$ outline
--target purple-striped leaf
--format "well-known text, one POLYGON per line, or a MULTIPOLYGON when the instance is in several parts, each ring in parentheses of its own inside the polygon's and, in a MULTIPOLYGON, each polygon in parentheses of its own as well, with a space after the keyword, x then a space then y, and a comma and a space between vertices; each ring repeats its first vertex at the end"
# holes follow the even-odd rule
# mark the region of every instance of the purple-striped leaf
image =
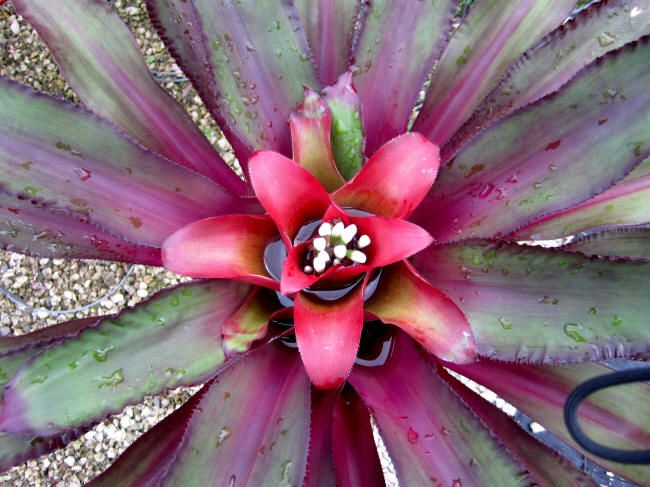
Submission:
MULTIPOLYGON (((3 387, 23 364, 27 362, 44 348, 59 340, 79 333, 84 329, 95 325, 100 318, 95 317, 75 320, 51 326, 25 335, 2 337, 0 341, 0 349, 2 353, 0 360, 0 386, 3 387)), ((32 434, 15 434, 0 432, 0 472, 28 460, 62 447, 82 433, 84 429, 70 429, 60 434, 46 437, 36 436, 32 434)))
POLYGON ((107 246, 107 257, 111 252, 128 254, 128 250, 116 248, 120 240, 105 238, 104 233, 113 234, 126 241, 159 248, 164 239, 179 228, 202 218, 221 214, 259 211, 259 204, 253 199, 243 199, 231 195, 207 178, 158 156, 120 134, 113 125, 84 110, 51 97, 39 94, 24 86, 7 80, 0 80, 0 161, 2 205, 9 207, 12 199, 28 202, 36 208, 61 215, 53 218, 52 225, 46 227, 47 214, 31 210, 16 214, 19 231, 41 230, 52 232, 56 240, 59 231, 62 239, 82 248, 107 246), (84 225, 69 219, 80 219, 91 224, 84 225), (60 220, 61 228, 54 226, 60 220))
POLYGON ((593 486, 597 485, 588 475, 522 429, 518 424, 505 413, 465 386, 440 367, 438 370, 441 376, 453 390, 491 432, 496 437, 504 444, 509 451, 527 470, 538 485, 555 486, 593 486))
POLYGON ((286 121, 303 97, 303 84, 319 90, 320 84, 303 29, 293 5, 285 0, 222 2, 203 0, 148 0, 149 9, 173 53, 190 56, 181 62, 195 82, 204 99, 213 98, 207 104, 237 151, 239 161, 243 167, 254 149, 271 149, 289 156, 291 148, 289 128, 286 121), (206 60, 208 74, 201 77, 194 76, 197 72, 206 70, 206 60))
POLYGON ((650 152, 646 139, 650 130, 650 91, 646 89, 650 75, 650 37, 606 55, 587 67, 564 89, 504 119, 464 147, 452 163, 441 168, 436 184, 415 219, 440 241, 473 237, 492 237, 512 232, 542 214, 566 208, 583 201, 607 189, 634 169, 650 152))
POLYGON ((219 92, 216 85, 216 81, 211 63, 211 50, 204 36, 200 16, 193 2, 179 1, 145 0, 149 16, 153 25, 177 64, 191 81, 208 110, 218 123, 220 129, 226 136, 234 151, 240 163, 244 167, 251 152, 242 135, 237 134, 221 109, 219 102, 219 92))
MULTIPOLYGON (((599 364, 552 366, 531 366, 486 361, 466 366, 451 366, 454 370, 470 378, 495 392, 506 401, 536 421, 552 433, 577 448, 595 462, 631 481, 644 485, 650 477, 650 465, 627 465, 598 458, 583 451, 573 441, 565 427, 563 416, 564 404, 570 392, 581 383, 595 376, 610 373, 611 369, 599 364)), ((650 402, 650 386, 641 382, 623 386, 609 388, 591 396, 582 403, 578 411, 578 418, 581 426, 590 438, 609 447, 635 450, 646 449, 650 443, 650 417, 647 413, 647 406, 650 402)))
POLYGON ((386 0, 376 0, 369 4, 366 18, 353 54, 353 63, 360 69, 354 80, 365 110, 362 114, 367 138, 366 153, 370 156, 385 142, 405 132, 414 106, 427 76, 446 43, 457 2, 451 0, 394 2, 386 0))
POLYGON ((349 380, 373 415, 394 465, 401 485, 409 486, 424 485, 524 485, 517 478, 522 469, 463 404, 429 365, 421 352, 407 336, 398 331, 392 353, 386 364, 380 367, 355 367, 349 380))
POLYGON ((598 57, 650 33, 650 11, 645 0, 603 0, 592 4, 546 37, 523 56, 511 68, 508 74, 486 98, 469 120, 455 136, 450 144, 445 150, 446 155, 453 154, 467 139, 504 116, 557 90, 566 83, 581 69, 598 57))
POLYGON ((361 6, 361 0, 296 0, 294 3, 307 36, 321 80, 324 85, 331 85, 335 83, 338 77, 348 69, 352 47, 355 22, 361 6))
POLYGON ((424 104, 415 122, 414 130, 422 133, 435 143, 442 147, 471 115, 483 99, 506 72, 510 64, 537 41, 565 20, 575 5, 575 0, 559 0, 552 2, 545 0, 485 0, 476 3, 453 36, 436 67, 431 84, 426 93, 424 104))
POLYGON ((636 226, 614 226, 612 227, 607 227, 584 234, 573 240, 568 244, 562 247, 566 250, 574 252, 579 252, 588 256, 597 256, 620 257, 642 260, 646 261, 650 260, 650 227, 646 226, 634 227, 636 226))
POLYGON ((164 477, 164 482, 169 485, 300 485, 305 475, 309 439, 310 387, 298 354, 280 343, 273 343, 253 351, 222 372, 205 392, 197 404, 187 424, 183 443, 175 454, 175 458, 164 477))
POLYGON ((188 424, 200 400, 205 396, 208 386, 204 386, 201 390, 189 399, 185 404, 168 416, 139 438, 104 472, 89 483, 88 487, 113 487, 117 485, 124 487, 135 487, 160 485, 165 474, 175 459, 174 455, 184 440, 188 424))
POLYGON ((474 334, 478 353, 483 356, 509 361, 558 363, 600 360, 617 356, 629 357, 650 352, 650 333, 644 309, 648 296, 646 283, 650 277, 650 263, 590 259, 580 254, 513 244, 493 244, 482 240, 428 248, 413 258, 414 265, 431 284, 446 293, 464 313, 474 334))
POLYGON ((41 348, 64 338, 78 335, 83 330, 99 323, 105 317, 89 317, 87 318, 77 319, 53 325, 22 335, 6 336, 0 337, 0 357, 26 350, 41 348))
POLYGON ((47 437, 35 436, 31 434, 15 435, 8 433, 0 432, 0 471, 8 470, 11 467, 19 465, 28 460, 33 459, 51 452, 60 448, 62 448, 85 432, 85 429, 69 430, 62 434, 47 437))
MULTIPOLYGON (((8 251, 18 252, 31 256, 61 258, 97 259, 128 262, 157 266, 161 265, 160 248, 134 243, 114 235, 94 224, 89 222, 86 214, 73 212, 55 207, 51 211, 43 201, 26 199, 21 199, 11 194, 3 193, 0 186, 0 247, 8 251)), ((78 211, 83 211, 85 207, 78 207, 78 211)))
POLYGON ((225 163, 201 133, 181 106, 154 81, 130 32, 110 6, 98 0, 16 0, 12 3, 19 14, 29 21, 49 48, 70 85, 87 107, 115 124, 136 140, 158 153, 185 166, 193 168, 213 179, 235 194, 245 192, 245 185, 225 163))
POLYGON ((309 449, 306 474, 302 487, 336 487, 335 469, 333 461, 333 455, 336 451, 332 445, 332 432, 333 412, 339 398, 340 390, 325 391, 311 387, 311 411, 309 449))
POLYGON ((351 487, 381 486, 385 485, 381 464, 378 455, 377 448, 374 441, 370 415, 368 410, 354 390, 345 386, 334 409, 332 421, 332 435, 334 463, 337 485, 351 487))
POLYGON ((222 365, 225 359, 221 344, 221 325, 241 305, 247 294, 249 286, 230 281, 205 281, 185 285, 163 291, 147 302, 102 321, 97 325, 50 347, 24 365, 5 387, 0 422, 0 430, 13 433, 56 434, 75 426, 86 425, 141 399, 146 395, 157 394, 168 388, 195 384, 206 379, 222 365))
MULTIPOLYGON (((606 191, 584 202, 566 209, 540 217, 516 232, 513 237, 523 240, 537 240, 554 239, 577 234, 581 232, 592 230, 602 226, 637 225, 650 222, 650 157, 641 163, 625 178, 606 191)), ((649 146, 646 142, 634 144, 634 150, 640 153, 644 146, 649 146)))

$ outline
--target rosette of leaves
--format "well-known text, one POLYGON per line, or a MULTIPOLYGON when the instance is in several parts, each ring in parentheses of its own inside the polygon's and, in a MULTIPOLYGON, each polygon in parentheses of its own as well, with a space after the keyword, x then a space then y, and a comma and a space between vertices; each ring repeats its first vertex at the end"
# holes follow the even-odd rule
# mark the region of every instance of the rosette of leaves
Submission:
MULTIPOLYGON (((230 142, 245 175, 241 180, 221 159, 181 107, 152 78, 131 35, 109 4, 99 0, 12 0, 17 12, 30 22, 51 51, 83 107, 46 96, 5 78, 0 83, 0 241, 5 249, 43 257, 100 259, 163 266, 196 278, 117 315, 62 323, 28 335, 0 338, 3 386, 0 414, 0 464, 4 469, 64 444, 96 422, 149 395, 180 386, 205 384, 193 398, 137 441, 95 483, 99 485, 380 485, 384 483, 371 428, 372 415, 404 485, 592 484, 589 476, 519 428, 511 419, 451 377, 450 369, 486 386, 571 445, 561 417, 564 399, 575 385, 607 369, 602 361, 611 357, 648 358, 650 331, 645 315, 650 274, 647 226, 650 219, 650 96, 650 7, 646 0, 601 1, 567 19, 576 1, 481 0, 468 7, 452 1, 147 0, 149 13, 162 38, 230 142), (552 250, 532 244, 547 240, 571 241, 552 250)), ((579 410, 583 427, 593 438, 620 448, 644 448, 650 437, 650 422, 642 410, 650 401, 650 387, 638 384, 596 395, 579 410)), ((647 483, 649 468, 592 459, 633 483, 647 483)))

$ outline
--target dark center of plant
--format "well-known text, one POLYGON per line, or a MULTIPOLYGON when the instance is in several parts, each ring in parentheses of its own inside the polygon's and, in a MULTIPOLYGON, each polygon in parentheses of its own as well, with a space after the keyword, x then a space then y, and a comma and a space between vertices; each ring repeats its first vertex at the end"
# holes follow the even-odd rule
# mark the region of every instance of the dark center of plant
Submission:
MULTIPOLYGON (((316 220, 306 223, 299 229, 293 242, 294 246, 311 241, 309 248, 305 254, 302 269, 306 274, 313 274, 320 275, 333 266, 347 266, 363 264, 367 261, 366 251, 372 243, 370 237, 360 232, 355 224, 346 225, 340 220, 336 218, 330 221, 316 220)), ((361 284, 366 275, 362 275, 347 282, 340 282, 334 285, 330 282, 324 282, 320 281, 301 291, 316 296, 325 301, 334 301, 343 297, 361 284)), ((264 263, 267 271, 276 281, 280 281, 284 264, 288 254, 287 250, 282 240, 278 239, 268 244, 264 252, 264 263)), ((366 285, 364 300, 368 299, 375 293, 381 274, 381 269, 375 269, 366 285)), ((284 307, 293 307, 293 298, 277 293, 279 300, 284 307)), ((350 215, 366 217, 372 214, 351 207, 344 210, 350 215)))
MULTIPOLYGON (((392 353, 396 331, 397 329, 392 325, 386 324, 379 320, 368 320, 364 322, 355 364, 367 367, 376 367, 384 365, 387 361, 392 353)), ((293 319, 289 318, 283 319, 274 319, 270 321, 269 325, 276 328, 279 333, 294 326, 293 319)), ((281 343, 290 348, 294 349, 298 348, 294 334, 288 334, 281 338, 281 343)))

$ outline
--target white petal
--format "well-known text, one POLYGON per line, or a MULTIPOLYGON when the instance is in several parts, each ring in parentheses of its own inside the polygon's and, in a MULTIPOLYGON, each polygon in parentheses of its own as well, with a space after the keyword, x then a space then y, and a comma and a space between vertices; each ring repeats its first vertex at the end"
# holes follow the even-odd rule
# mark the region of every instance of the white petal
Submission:
POLYGON ((314 249, 320 252, 320 251, 324 251, 327 246, 327 242, 325 238, 321 237, 317 238, 313 240, 313 245, 314 249))
POLYGON ((364 234, 359 237, 357 244, 358 248, 362 249, 370 245, 371 241, 369 236, 364 234))
POLYGON ((323 237, 331 235, 332 231, 332 225, 328 222, 323 222, 320 226, 318 231, 319 235, 323 237))
POLYGON ((353 261, 358 263, 363 264, 365 263, 367 259, 366 255, 362 252, 357 250, 353 250, 348 253, 348 257, 353 261))
POLYGON ((345 227, 343 223, 344 222, 339 222, 333 226, 332 231, 332 236, 334 237, 340 237, 345 227))
POLYGON ((317 259, 324 261, 322 262, 327 262, 331 260, 331 259, 328 253, 324 251, 320 251, 322 252, 319 252, 316 258, 317 259))
POLYGON ((351 224, 342 231, 341 237, 344 243, 348 243, 353 239, 357 232, 357 227, 355 224, 351 224))
POLYGON ((317 273, 320 273, 324 271, 326 266, 326 262, 320 259, 316 258, 313 262, 314 271, 317 273))
POLYGON ((348 248, 344 245, 336 245, 333 250, 334 254, 338 259, 342 259, 345 258, 348 248))

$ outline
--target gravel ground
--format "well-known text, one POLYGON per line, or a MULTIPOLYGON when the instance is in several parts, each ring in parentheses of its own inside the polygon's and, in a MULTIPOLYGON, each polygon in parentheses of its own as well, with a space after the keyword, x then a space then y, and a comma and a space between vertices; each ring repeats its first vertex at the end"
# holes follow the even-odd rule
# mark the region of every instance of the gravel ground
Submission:
MULTIPOLYGON (((138 437, 187 400, 193 390, 181 388, 159 396, 147 397, 143 404, 129 407, 121 414, 109 417, 65 448, 0 474, 0 485, 59 486, 75 486, 82 485, 103 471, 138 437)), ((32 307, 56 310, 74 309, 95 301, 120 282, 128 269, 129 265, 98 261, 71 261, 56 259, 39 259, 0 251, 0 285, 32 307)), ((8 4, 0 6, 0 76, 6 76, 53 95, 79 103, 61 76, 53 59, 30 27, 8 4)), ((44 311, 35 312, 20 308, 0 293, 0 335, 23 334, 58 322, 81 317, 114 313, 126 306, 132 306, 165 287, 182 282, 182 277, 158 268, 135 266, 132 273, 118 292, 98 305, 82 312, 53 316, 44 311)), ((162 73, 180 73, 150 24, 142 0, 114 1, 115 7, 134 33, 151 70, 162 73)), ((194 89, 178 75, 160 74, 161 84, 183 104, 206 136, 235 170, 240 171, 229 145, 207 113, 194 89)), ((386 453, 382 448, 387 477, 392 485, 398 485, 386 453)))

